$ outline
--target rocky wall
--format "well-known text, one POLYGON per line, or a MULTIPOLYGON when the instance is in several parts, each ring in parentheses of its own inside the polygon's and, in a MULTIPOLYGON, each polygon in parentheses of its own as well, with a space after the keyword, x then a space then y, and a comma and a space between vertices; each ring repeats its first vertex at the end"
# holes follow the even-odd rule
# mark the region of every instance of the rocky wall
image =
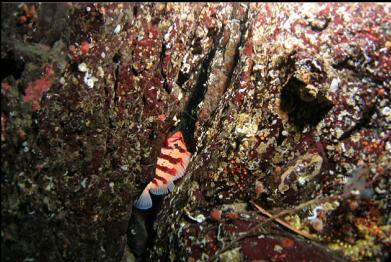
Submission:
POLYGON ((131 261, 135 258, 125 249, 137 246, 137 238, 129 236, 128 224, 134 212, 133 203, 154 174, 156 160, 168 131, 177 125, 182 112, 202 87, 203 101, 191 108, 196 115, 194 154, 184 178, 177 183, 174 192, 166 196, 154 225, 155 235, 146 250, 146 261, 250 261, 263 260, 286 261, 360 261, 385 259, 390 250, 390 195, 391 148, 390 135, 391 111, 390 107, 391 23, 390 6, 386 4, 312 3, 297 4, 237 3, 203 3, 21 4, 1 3, 1 54, 2 68, 1 97, 1 127, 2 261, 131 261), (289 229, 276 220, 288 222, 289 229))

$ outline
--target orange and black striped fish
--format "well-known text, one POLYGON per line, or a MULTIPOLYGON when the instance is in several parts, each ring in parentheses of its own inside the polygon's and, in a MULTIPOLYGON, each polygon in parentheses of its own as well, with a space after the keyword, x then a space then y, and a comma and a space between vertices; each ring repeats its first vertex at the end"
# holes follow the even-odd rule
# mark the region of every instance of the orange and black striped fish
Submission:
POLYGON ((173 191, 174 187, 174 183, 173 182, 183 176, 189 163, 191 155, 186 146, 183 135, 181 131, 178 131, 166 139, 162 147, 161 152, 156 165, 156 171, 155 176, 151 182, 146 186, 141 195, 135 203, 135 207, 139 209, 148 209, 152 207, 152 201, 150 193, 157 195, 163 195, 173 191))

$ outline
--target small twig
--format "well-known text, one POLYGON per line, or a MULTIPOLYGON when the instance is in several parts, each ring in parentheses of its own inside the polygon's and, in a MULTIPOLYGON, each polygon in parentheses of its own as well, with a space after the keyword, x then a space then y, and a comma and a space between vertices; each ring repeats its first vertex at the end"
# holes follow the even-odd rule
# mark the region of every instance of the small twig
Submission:
POLYGON ((340 198, 345 196, 343 195, 339 195, 341 196, 332 196, 324 198, 316 199, 311 200, 299 205, 296 207, 292 209, 286 210, 284 210, 275 215, 268 216, 269 218, 257 224, 251 228, 249 230, 246 234, 234 240, 229 243, 222 249, 213 256, 209 261, 213 261, 217 259, 220 255, 229 249, 238 242, 246 238, 259 236, 261 234, 258 232, 253 232, 257 229, 263 225, 264 225, 277 219, 288 214, 295 213, 301 210, 306 207, 310 206, 314 204, 318 204, 329 201, 332 201, 340 198))
MULTIPOLYGON (((308 233, 300 230, 292 226, 288 223, 281 219, 277 218, 274 219, 274 220, 279 223, 279 224, 300 235, 311 240, 317 240, 317 237, 315 237, 308 233)), ((273 218, 273 215, 258 205, 252 201, 250 202, 263 214, 270 218, 273 218)))
POLYGON ((241 236, 227 244, 227 245, 218 252, 211 258, 207 261, 213 261, 216 259, 223 253, 229 249, 236 243, 247 238, 254 237, 256 237, 260 235, 260 232, 251 233, 254 229, 255 228, 251 228, 247 234, 241 236))
MULTIPOLYGON (((260 235, 260 232, 254 232, 254 230, 274 220, 278 222, 277 219, 283 216, 290 214, 296 213, 305 208, 312 205, 318 205, 327 202, 338 200, 344 200, 352 195, 351 191, 343 193, 339 195, 335 195, 322 198, 317 198, 306 202, 299 205, 294 208, 281 211, 275 215, 272 215, 265 210, 256 208, 264 214, 269 217, 269 218, 261 222, 250 228, 246 234, 241 236, 227 244, 224 248, 217 252, 215 254, 209 261, 215 261, 218 257, 237 243, 242 240, 251 237, 255 237, 260 235)), ((376 174, 369 182, 362 186, 356 188, 356 190, 362 190, 373 184, 377 179, 381 175, 376 174)), ((367 167, 367 173, 371 165, 367 167)))
POLYGON ((224 248, 225 244, 224 240, 221 238, 220 237, 222 224, 220 223, 218 227, 217 238, 218 242, 221 242, 222 244, 222 248, 224 248))

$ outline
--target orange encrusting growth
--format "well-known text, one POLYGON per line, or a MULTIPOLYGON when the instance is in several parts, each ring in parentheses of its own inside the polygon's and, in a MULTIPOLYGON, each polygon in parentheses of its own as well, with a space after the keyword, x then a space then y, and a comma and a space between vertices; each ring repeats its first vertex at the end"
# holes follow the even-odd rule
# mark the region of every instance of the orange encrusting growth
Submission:
POLYGON ((154 179, 148 184, 137 201, 135 203, 135 207, 139 209, 148 209, 152 207, 152 201, 150 193, 157 195, 162 195, 166 194, 174 189, 174 181, 182 177, 184 174, 189 162, 191 155, 188 151, 181 131, 179 131, 165 140, 159 157, 156 166, 156 171, 154 179))

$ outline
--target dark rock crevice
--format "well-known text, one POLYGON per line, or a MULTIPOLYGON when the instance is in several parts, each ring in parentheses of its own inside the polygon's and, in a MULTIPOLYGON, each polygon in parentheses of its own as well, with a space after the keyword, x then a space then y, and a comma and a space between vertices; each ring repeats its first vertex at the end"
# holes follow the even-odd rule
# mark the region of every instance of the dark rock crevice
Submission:
MULTIPOLYGON (((246 35, 248 35, 251 30, 249 27, 249 10, 247 7, 244 14, 238 14, 234 11, 231 15, 231 22, 226 26, 225 33, 229 32, 229 40, 220 44, 217 51, 221 54, 223 63, 221 66, 218 62, 212 64, 212 71, 215 75, 214 78, 219 78, 218 82, 214 81, 210 81, 211 88, 205 93, 204 103, 199 113, 198 125, 203 126, 203 129, 210 127, 210 123, 217 113, 218 106, 221 101, 221 99, 226 93, 235 77, 235 71, 236 74, 240 71, 239 64, 241 60, 241 49, 243 49, 246 42, 246 35)), ((198 150, 202 150, 202 146, 198 145, 199 146, 198 150)), ((220 56, 214 60, 221 59, 220 56)), ((224 36, 220 39, 223 40, 224 36)))
POLYGON ((165 57, 166 53, 166 46, 164 42, 163 40, 161 48, 160 61, 160 73, 163 79, 163 89, 169 94, 170 94, 172 90, 171 89, 169 85, 168 85, 166 73, 164 72, 163 61, 165 57))
MULTIPOLYGON (((211 64, 215 56, 217 48, 217 44, 224 31, 224 26, 222 28, 216 37, 214 37, 214 47, 209 52, 202 62, 198 74, 197 80, 189 99, 180 117, 180 124, 174 129, 183 131, 188 148, 190 152, 194 153, 196 145, 194 137, 195 124, 197 120, 198 106, 203 100, 208 87, 207 82, 209 78, 211 64)), ((147 258, 145 257, 147 248, 153 248, 156 233, 153 227, 157 214, 160 210, 163 197, 152 195, 154 205, 152 209, 147 211, 137 210, 133 210, 133 213, 129 222, 128 231, 128 244, 130 249, 136 256, 138 261, 143 261, 147 258)))
POLYGON ((332 107, 333 105, 331 101, 329 100, 320 92, 315 91, 315 93, 311 89, 311 85, 310 87, 300 80, 294 77, 291 77, 287 84, 282 88, 281 93, 281 109, 288 113, 290 121, 301 130, 302 130, 307 123, 314 126, 321 121, 332 107))
POLYGON ((11 51, 6 52, 6 56, 1 58, 1 63, 2 67, 1 74, 1 82, 5 78, 12 75, 14 78, 16 80, 20 78, 23 72, 25 67, 25 63, 23 59, 17 58, 12 50, 9 50, 11 51))
POLYGON ((345 139, 351 136, 355 133, 358 132, 363 128, 373 128, 373 126, 371 126, 371 120, 372 116, 376 113, 376 106, 373 104, 365 108, 364 112, 363 112, 361 117, 355 125, 346 131, 340 136, 338 140, 340 141, 345 139))
POLYGON ((244 44, 246 40, 245 35, 249 33, 250 26, 248 22, 249 22, 249 9, 247 6, 246 12, 244 16, 240 21, 240 31, 239 29, 240 35, 240 39, 238 45, 236 46, 234 55, 232 59, 232 66, 231 70, 227 73, 228 79, 226 84, 223 95, 231 83, 234 72, 240 60, 240 49, 244 47, 244 44))
POLYGON ((202 62, 201 66, 196 83, 195 87, 190 95, 189 100, 185 107, 183 112, 180 117, 181 121, 178 129, 183 130, 186 142, 187 146, 188 144, 189 151, 193 153, 195 151, 196 143, 194 137, 195 125, 197 121, 198 117, 198 111, 197 107, 204 99, 205 94, 208 89, 208 81, 210 73, 211 65, 215 56, 217 48, 217 44, 219 41, 224 31, 224 26, 223 26, 217 36, 213 38, 214 46, 209 52, 202 62))

